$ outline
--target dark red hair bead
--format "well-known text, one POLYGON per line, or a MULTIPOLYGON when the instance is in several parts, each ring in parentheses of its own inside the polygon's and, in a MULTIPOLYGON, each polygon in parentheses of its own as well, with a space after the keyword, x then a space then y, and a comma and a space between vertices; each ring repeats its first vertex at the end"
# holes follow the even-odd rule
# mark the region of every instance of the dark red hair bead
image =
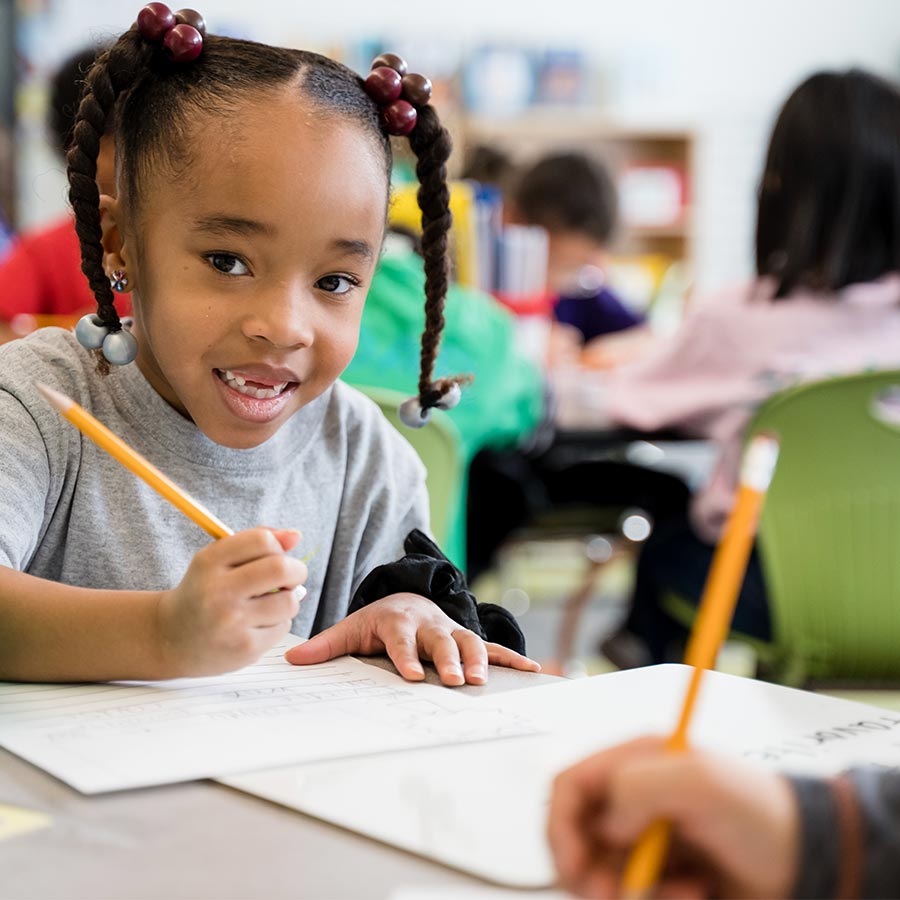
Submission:
POLYGON ((202 37, 206 37, 207 31, 206 23, 204 17, 197 11, 186 7, 175 12, 175 19, 177 24, 185 24, 194 27, 202 37))
POLYGON ((386 105, 398 99, 401 93, 401 76, 393 69, 382 66, 372 70, 364 81, 364 88, 367 94, 379 105, 386 105))
POLYGON ((202 51, 203 39, 199 31, 191 25, 183 24, 178 24, 167 32, 163 41, 163 46, 170 59, 177 63, 184 63, 192 61, 198 57, 202 51))
POLYGON ((398 55, 391 53, 382 53, 373 60, 369 69, 374 69, 378 67, 384 66, 392 69, 402 76, 406 74, 408 70, 407 62, 398 55))
POLYGON ((402 76, 402 98, 417 106, 427 105, 431 98, 432 94, 432 82, 426 77, 417 73, 410 73, 402 76))
POLYGON ((417 118, 417 113, 414 107, 403 99, 397 100, 382 109, 382 116, 388 133, 395 136, 404 136, 409 134, 415 126, 417 118))
POLYGON ((138 29, 141 36, 148 41, 155 42, 162 40, 166 33, 176 25, 175 17, 169 7, 159 2, 151 2, 143 7, 139 12, 137 18, 138 29))

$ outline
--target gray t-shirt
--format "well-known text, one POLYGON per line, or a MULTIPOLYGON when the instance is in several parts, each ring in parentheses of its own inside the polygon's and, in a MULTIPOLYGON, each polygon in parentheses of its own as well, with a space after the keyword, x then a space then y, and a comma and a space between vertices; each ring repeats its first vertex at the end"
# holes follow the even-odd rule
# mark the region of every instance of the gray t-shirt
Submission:
POLYGON ((341 382, 297 412, 272 438, 254 449, 234 450, 216 444, 161 399, 135 365, 117 368, 105 378, 96 374, 94 356, 80 347, 71 332, 46 328, 0 347, 0 564, 49 580, 92 588, 157 590, 171 588, 181 580, 195 552, 211 540, 206 533, 62 418, 35 389, 41 381, 75 400, 235 531, 261 525, 297 529, 304 534, 293 554, 301 558, 310 553, 308 593, 291 630, 302 637, 316 633, 345 617, 352 593, 373 567, 402 557, 404 537, 415 527, 427 531, 428 507, 424 468, 415 452, 368 398, 341 382))

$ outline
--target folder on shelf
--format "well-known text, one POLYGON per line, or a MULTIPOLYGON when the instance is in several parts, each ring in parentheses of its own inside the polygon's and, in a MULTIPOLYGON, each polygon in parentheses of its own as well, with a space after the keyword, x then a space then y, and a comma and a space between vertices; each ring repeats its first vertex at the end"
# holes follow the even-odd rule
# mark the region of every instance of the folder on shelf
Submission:
MULTIPOLYGON (((478 286, 478 264, 476 255, 477 233, 474 191, 471 183, 464 181, 455 181, 450 183, 450 208, 453 219, 451 234, 451 251, 456 279, 459 283, 471 286, 478 286)), ((418 184, 404 184, 393 187, 388 217, 390 225, 398 226, 414 233, 421 233, 421 213, 417 200, 418 184)))

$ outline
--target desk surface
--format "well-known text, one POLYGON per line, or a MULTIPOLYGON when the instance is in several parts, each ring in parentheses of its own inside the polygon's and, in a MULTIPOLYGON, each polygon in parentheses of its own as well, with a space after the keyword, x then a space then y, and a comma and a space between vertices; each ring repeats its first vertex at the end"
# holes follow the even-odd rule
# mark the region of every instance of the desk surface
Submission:
MULTIPOLYGON (((147 900, 284 898, 387 898, 400 886, 478 887, 482 881, 208 780, 87 797, 0 748, 0 802, 43 812, 53 817, 49 827, 0 841, 0 897, 12 900, 82 900, 147 900)), ((488 685, 454 689, 476 695, 516 689, 553 680, 549 677, 491 667, 488 685)))

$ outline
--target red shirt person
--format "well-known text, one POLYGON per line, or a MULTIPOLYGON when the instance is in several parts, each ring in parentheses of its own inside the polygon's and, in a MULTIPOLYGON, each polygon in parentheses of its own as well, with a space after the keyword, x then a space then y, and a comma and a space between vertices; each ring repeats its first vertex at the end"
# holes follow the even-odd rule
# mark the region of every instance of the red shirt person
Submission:
MULTIPOLYGON (((66 316, 73 320, 96 307, 95 299, 82 272, 79 244, 71 215, 67 214, 46 226, 18 235, 0 262, 0 342, 13 338, 45 322, 42 316, 66 316), (25 322, 14 322, 17 316, 36 317, 25 322)), ((48 123, 49 129, 61 154, 69 146, 74 119, 83 86, 83 79, 100 50, 92 47, 78 52, 62 64, 53 79, 48 123)), ((97 166, 97 181, 102 193, 115 195, 113 150, 111 141, 104 140, 97 166)))

